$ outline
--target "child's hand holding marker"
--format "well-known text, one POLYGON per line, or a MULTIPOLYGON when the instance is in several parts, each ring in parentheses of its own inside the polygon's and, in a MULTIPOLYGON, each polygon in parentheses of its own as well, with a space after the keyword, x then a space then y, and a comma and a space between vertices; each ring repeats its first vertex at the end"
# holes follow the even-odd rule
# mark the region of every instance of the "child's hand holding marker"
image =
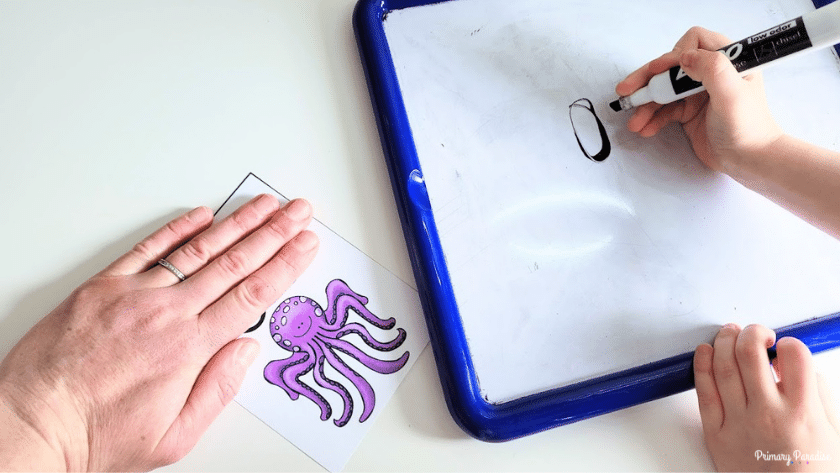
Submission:
MULTIPOLYGON (((774 121, 768 109, 760 76, 756 75, 741 77, 727 57, 716 49, 730 42, 724 36, 695 26, 685 34, 672 50, 630 74, 616 86, 616 92, 624 98, 641 89, 658 74, 680 65, 689 78, 702 82, 706 92, 692 94, 675 102, 664 104, 650 102, 639 105, 627 125, 629 130, 650 138, 671 122, 679 122, 688 136, 698 158, 711 168, 727 174, 745 186, 761 194, 836 238, 840 238, 840 153, 804 142, 784 133, 774 121)), ((840 0, 820 9, 830 14, 832 33, 819 36, 820 45, 840 37, 840 0)))
POLYGON ((741 78, 725 55, 715 50, 732 42, 720 34, 696 27, 688 31, 677 43, 673 50, 650 62, 632 73, 616 86, 616 92, 621 96, 629 96, 647 84, 653 76, 677 66, 682 67, 689 77, 704 84, 709 94, 700 93, 666 105, 650 102, 638 107, 628 122, 628 129, 649 138, 671 122, 681 123, 699 159, 710 168, 733 175, 739 163, 750 153, 759 153, 781 137, 783 133, 771 116, 766 102, 761 74, 741 78))
MULTIPOLYGON (((716 50, 732 42, 719 34, 695 26, 679 40, 674 49, 633 72, 616 86, 616 92, 625 99, 644 87, 658 74, 678 65, 693 80, 701 82, 708 93, 690 94, 675 102, 663 104, 652 102, 639 104, 627 125, 630 131, 651 138, 672 121, 682 125, 698 158, 711 168, 725 173, 836 237, 840 237, 840 153, 803 142, 785 134, 774 121, 767 106, 761 77, 757 74, 741 77, 726 54, 716 50)), ((716 467, 723 471, 840 471, 840 425, 834 413, 833 401, 818 382, 809 350, 801 341, 787 337, 779 340, 771 371, 767 349, 775 343, 775 332, 754 324, 743 329, 729 323, 719 331, 713 345, 700 345, 695 353, 694 364, 695 381, 705 441, 716 467)), ((833 14, 840 15, 839 1, 834 4, 833 14)), ((630 108, 619 106, 617 101, 610 105, 615 109, 630 108)))

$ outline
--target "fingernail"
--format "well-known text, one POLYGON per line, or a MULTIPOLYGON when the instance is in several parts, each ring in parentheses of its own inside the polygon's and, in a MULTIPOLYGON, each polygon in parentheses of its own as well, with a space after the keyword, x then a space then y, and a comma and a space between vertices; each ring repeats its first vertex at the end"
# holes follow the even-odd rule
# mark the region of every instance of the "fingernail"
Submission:
POLYGON ((209 208, 201 206, 190 211, 186 216, 187 220, 191 222, 202 222, 206 220, 209 213, 209 208))
POLYGON ((312 249, 318 245, 319 240, 317 236, 312 232, 307 230, 303 230, 295 239, 295 244, 300 251, 308 251, 312 249))
POLYGON ((254 341, 250 341, 242 344, 239 349, 237 353, 238 362, 243 366, 250 366, 254 361, 260 350, 260 346, 258 342, 254 341))
POLYGON ((279 207, 279 201, 274 197, 266 194, 262 194, 254 201, 254 206, 257 212, 261 215, 265 215, 275 210, 279 207))
POLYGON ((302 199, 296 199, 287 204, 285 210, 286 214, 291 218, 298 221, 303 220, 309 217, 311 213, 311 206, 306 200, 302 199))

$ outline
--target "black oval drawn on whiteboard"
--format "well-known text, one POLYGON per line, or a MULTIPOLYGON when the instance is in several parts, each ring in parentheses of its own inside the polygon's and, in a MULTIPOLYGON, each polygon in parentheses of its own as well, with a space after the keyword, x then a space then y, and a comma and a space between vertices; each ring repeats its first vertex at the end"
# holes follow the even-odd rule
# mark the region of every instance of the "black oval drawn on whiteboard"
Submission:
POLYGON ((589 99, 585 98, 581 98, 572 103, 569 107, 569 114, 576 140, 581 150, 588 159, 597 162, 603 161, 609 156, 611 149, 610 141, 605 128, 595 112, 594 107, 589 99), (576 107, 588 110, 595 119, 601 139, 602 146, 599 152, 594 155, 592 155, 586 150, 581 141, 574 123, 574 119, 572 115, 572 110, 576 107))

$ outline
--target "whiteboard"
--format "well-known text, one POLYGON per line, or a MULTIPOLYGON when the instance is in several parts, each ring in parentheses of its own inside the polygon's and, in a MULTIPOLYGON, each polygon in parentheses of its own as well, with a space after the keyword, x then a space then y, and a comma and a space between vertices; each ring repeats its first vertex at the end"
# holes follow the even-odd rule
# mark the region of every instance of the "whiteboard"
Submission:
MULTIPOLYGON (((694 156, 682 131, 673 126, 651 139, 638 138, 624 129, 629 114, 609 111, 615 84, 630 72, 668 49, 691 25, 700 24, 738 39, 814 9, 808 0, 672 2, 459 0, 389 12, 383 24, 482 396, 491 403, 499 403, 684 353, 712 339, 722 322, 761 323, 775 328, 840 311, 840 243, 724 176, 706 169, 694 156), (569 106, 580 97, 590 99, 610 138, 612 150, 608 159, 597 163, 583 156, 572 131, 569 106)), ((787 132, 827 147, 840 146, 840 66, 831 49, 790 60, 764 72, 771 109, 787 132)), ((593 147, 595 124, 582 117, 582 141, 593 147)))

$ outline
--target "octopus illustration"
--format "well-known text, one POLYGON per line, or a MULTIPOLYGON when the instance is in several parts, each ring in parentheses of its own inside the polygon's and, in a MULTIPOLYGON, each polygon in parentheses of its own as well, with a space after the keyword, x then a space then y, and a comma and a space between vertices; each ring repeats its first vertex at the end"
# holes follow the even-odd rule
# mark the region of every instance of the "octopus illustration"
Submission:
POLYGON ((312 401, 320 408, 322 422, 332 417, 332 408, 327 400, 312 387, 302 382, 300 378, 314 368, 313 377, 318 386, 336 393, 343 399, 343 414, 332 422, 340 428, 347 424, 353 414, 354 400, 347 388, 339 382, 328 377, 324 372, 327 363, 357 388, 364 406, 358 422, 366 421, 373 411, 375 404, 375 393, 369 382, 345 362, 341 357, 350 356, 369 369, 382 374, 391 374, 401 369, 409 359, 409 351, 396 360, 383 360, 370 356, 345 338, 352 334, 358 335, 365 344, 378 351, 389 352, 398 348, 406 340, 406 331, 399 327, 397 337, 388 342, 381 342, 372 336, 366 327, 359 323, 346 323, 351 309, 367 322, 382 329, 392 329, 396 323, 393 318, 383 319, 370 312, 366 307, 369 298, 355 293, 342 279, 335 279, 328 284, 325 291, 328 303, 326 309, 310 298, 299 296, 291 297, 280 303, 270 318, 270 334, 278 345, 292 354, 289 358, 269 362, 263 371, 266 381, 283 389, 292 400, 297 400, 300 394, 312 401))

